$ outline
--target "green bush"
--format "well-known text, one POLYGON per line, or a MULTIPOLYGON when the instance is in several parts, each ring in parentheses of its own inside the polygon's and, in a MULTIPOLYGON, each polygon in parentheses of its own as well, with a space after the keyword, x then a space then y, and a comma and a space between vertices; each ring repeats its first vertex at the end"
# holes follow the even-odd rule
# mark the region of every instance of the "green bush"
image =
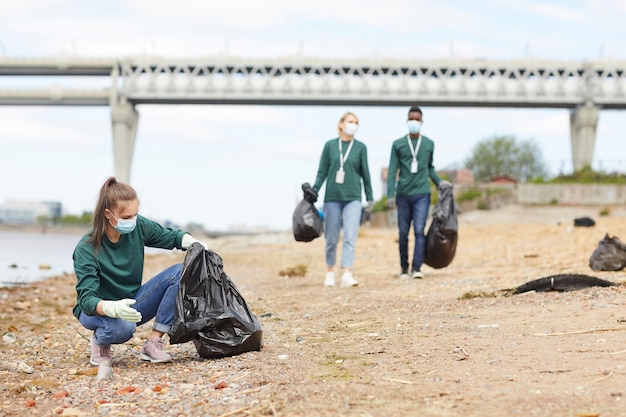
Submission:
POLYGON ((473 200, 482 196, 482 192, 477 188, 470 188, 466 190, 465 190, 459 194, 456 198, 457 203, 458 202, 469 201, 473 200))
POLYGON ((593 170, 590 166, 587 166, 569 175, 560 175, 549 181, 546 182, 551 183, 568 183, 591 184, 597 183, 606 184, 626 184, 626 174, 619 173, 615 172, 611 173, 607 173, 593 170))

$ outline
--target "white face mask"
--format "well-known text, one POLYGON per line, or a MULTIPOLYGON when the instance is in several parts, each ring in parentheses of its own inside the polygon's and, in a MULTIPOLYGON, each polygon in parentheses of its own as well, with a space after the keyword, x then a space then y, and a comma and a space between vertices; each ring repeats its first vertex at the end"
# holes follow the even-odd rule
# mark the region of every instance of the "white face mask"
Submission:
POLYGON ((421 128, 422 122, 415 120, 409 120, 407 121, 408 129, 410 134, 417 134, 419 133, 421 128))
POLYGON ((351 136, 353 136, 356 132, 358 129, 358 124, 354 123, 346 123, 344 126, 343 131, 346 135, 351 136))

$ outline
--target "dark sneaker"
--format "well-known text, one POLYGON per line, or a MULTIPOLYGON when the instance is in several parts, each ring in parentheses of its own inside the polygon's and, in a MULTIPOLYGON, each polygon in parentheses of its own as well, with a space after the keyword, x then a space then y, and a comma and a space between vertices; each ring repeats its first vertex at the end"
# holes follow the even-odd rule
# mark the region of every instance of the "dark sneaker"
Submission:
POLYGON ((172 359, 170 355, 164 350, 164 344, 161 338, 152 338, 146 342, 141 352, 140 357, 143 360, 149 361, 152 363, 159 363, 170 362, 172 359))
POLYGON ((408 272, 408 268, 403 268, 400 275, 399 274, 399 279, 403 279, 402 280, 411 278, 408 272))
POLYGON ((103 361, 112 362, 112 351, 110 345, 98 345, 95 340, 95 336, 92 334, 91 343, 91 351, 90 364, 97 366, 103 361))
POLYGON ((424 274, 419 270, 413 270, 411 274, 411 278, 416 279, 420 279, 424 277, 424 274))

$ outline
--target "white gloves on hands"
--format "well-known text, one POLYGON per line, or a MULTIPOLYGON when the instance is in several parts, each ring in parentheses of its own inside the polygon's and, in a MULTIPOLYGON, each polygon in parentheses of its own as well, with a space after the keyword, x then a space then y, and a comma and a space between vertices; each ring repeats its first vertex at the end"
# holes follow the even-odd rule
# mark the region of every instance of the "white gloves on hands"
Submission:
POLYGON ((103 301, 102 305, 102 309, 106 316, 113 318, 120 318, 126 321, 136 323, 141 321, 142 317, 141 313, 129 306, 135 304, 136 300, 130 299, 123 299, 118 301, 103 301))
POLYGON ((209 249, 207 245, 205 243, 198 240, 192 237, 190 234, 186 233, 182 238, 181 244, 182 248, 186 250, 190 248, 193 243, 200 243, 205 249, 209 249))

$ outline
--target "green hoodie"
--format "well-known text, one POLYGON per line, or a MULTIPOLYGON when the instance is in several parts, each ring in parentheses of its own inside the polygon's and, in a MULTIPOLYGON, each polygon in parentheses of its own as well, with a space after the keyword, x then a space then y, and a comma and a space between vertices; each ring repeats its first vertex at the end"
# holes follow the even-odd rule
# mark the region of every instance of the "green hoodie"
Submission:
POLYGON ((187 232, 166 228, 153 221, 138 215, 136 229, 128 234, 122 234, 119 242, 113 243, 105 235, 101 247, 96 255, 92 244, 87 242, 91 231, 84 235, 76 246, 73 254, 74 268, 77 279, 76 287, 77 301, 73 309, 74 317, 79 318, 81 312, 90 315, 97 315, 96 307, 100 300, 118 300, 133 297, 142 284, 145 246, 166 249, 181 248, 182 236, 187 232))
MULTIPOLYGON (((411 173, 412 154, 407 139, 407 134, 393 142, 388 170, 387 187, 387 198, 394 198, 396 194, 405 195, 430 194, 430 188, 429 177, 438 186, 441 180, 435 171, 433 164, 434 142, 425 136, 421 135, 422 141, 419 149, 417 153, 418 169, 417 173, 411 173), (396 184, 396 175, 399 171, 399 176, 396 184)), ((419 138, 411 139, 414 150, 419 138)))
MULTIPOLYGON (((368 165, 367 150, 366 146, 363 142, 353 139, 353 144, 347 159, 344 164, 344 180, 342 184, 337 184, 335 180, 335 176, 340 167, 340 157, 338 144, 339 138, 328 140, 323 148, 316 179, 313 189, 318 192, 327 178, 324 201, 336 201, 340 202, 361 201, 362 197, 361 186, 361 179, 367 202, 373 201, 373 195, 368 165)), ((345 155, 349 146, 350 142, 341 142, 343 155, 345 155)))

